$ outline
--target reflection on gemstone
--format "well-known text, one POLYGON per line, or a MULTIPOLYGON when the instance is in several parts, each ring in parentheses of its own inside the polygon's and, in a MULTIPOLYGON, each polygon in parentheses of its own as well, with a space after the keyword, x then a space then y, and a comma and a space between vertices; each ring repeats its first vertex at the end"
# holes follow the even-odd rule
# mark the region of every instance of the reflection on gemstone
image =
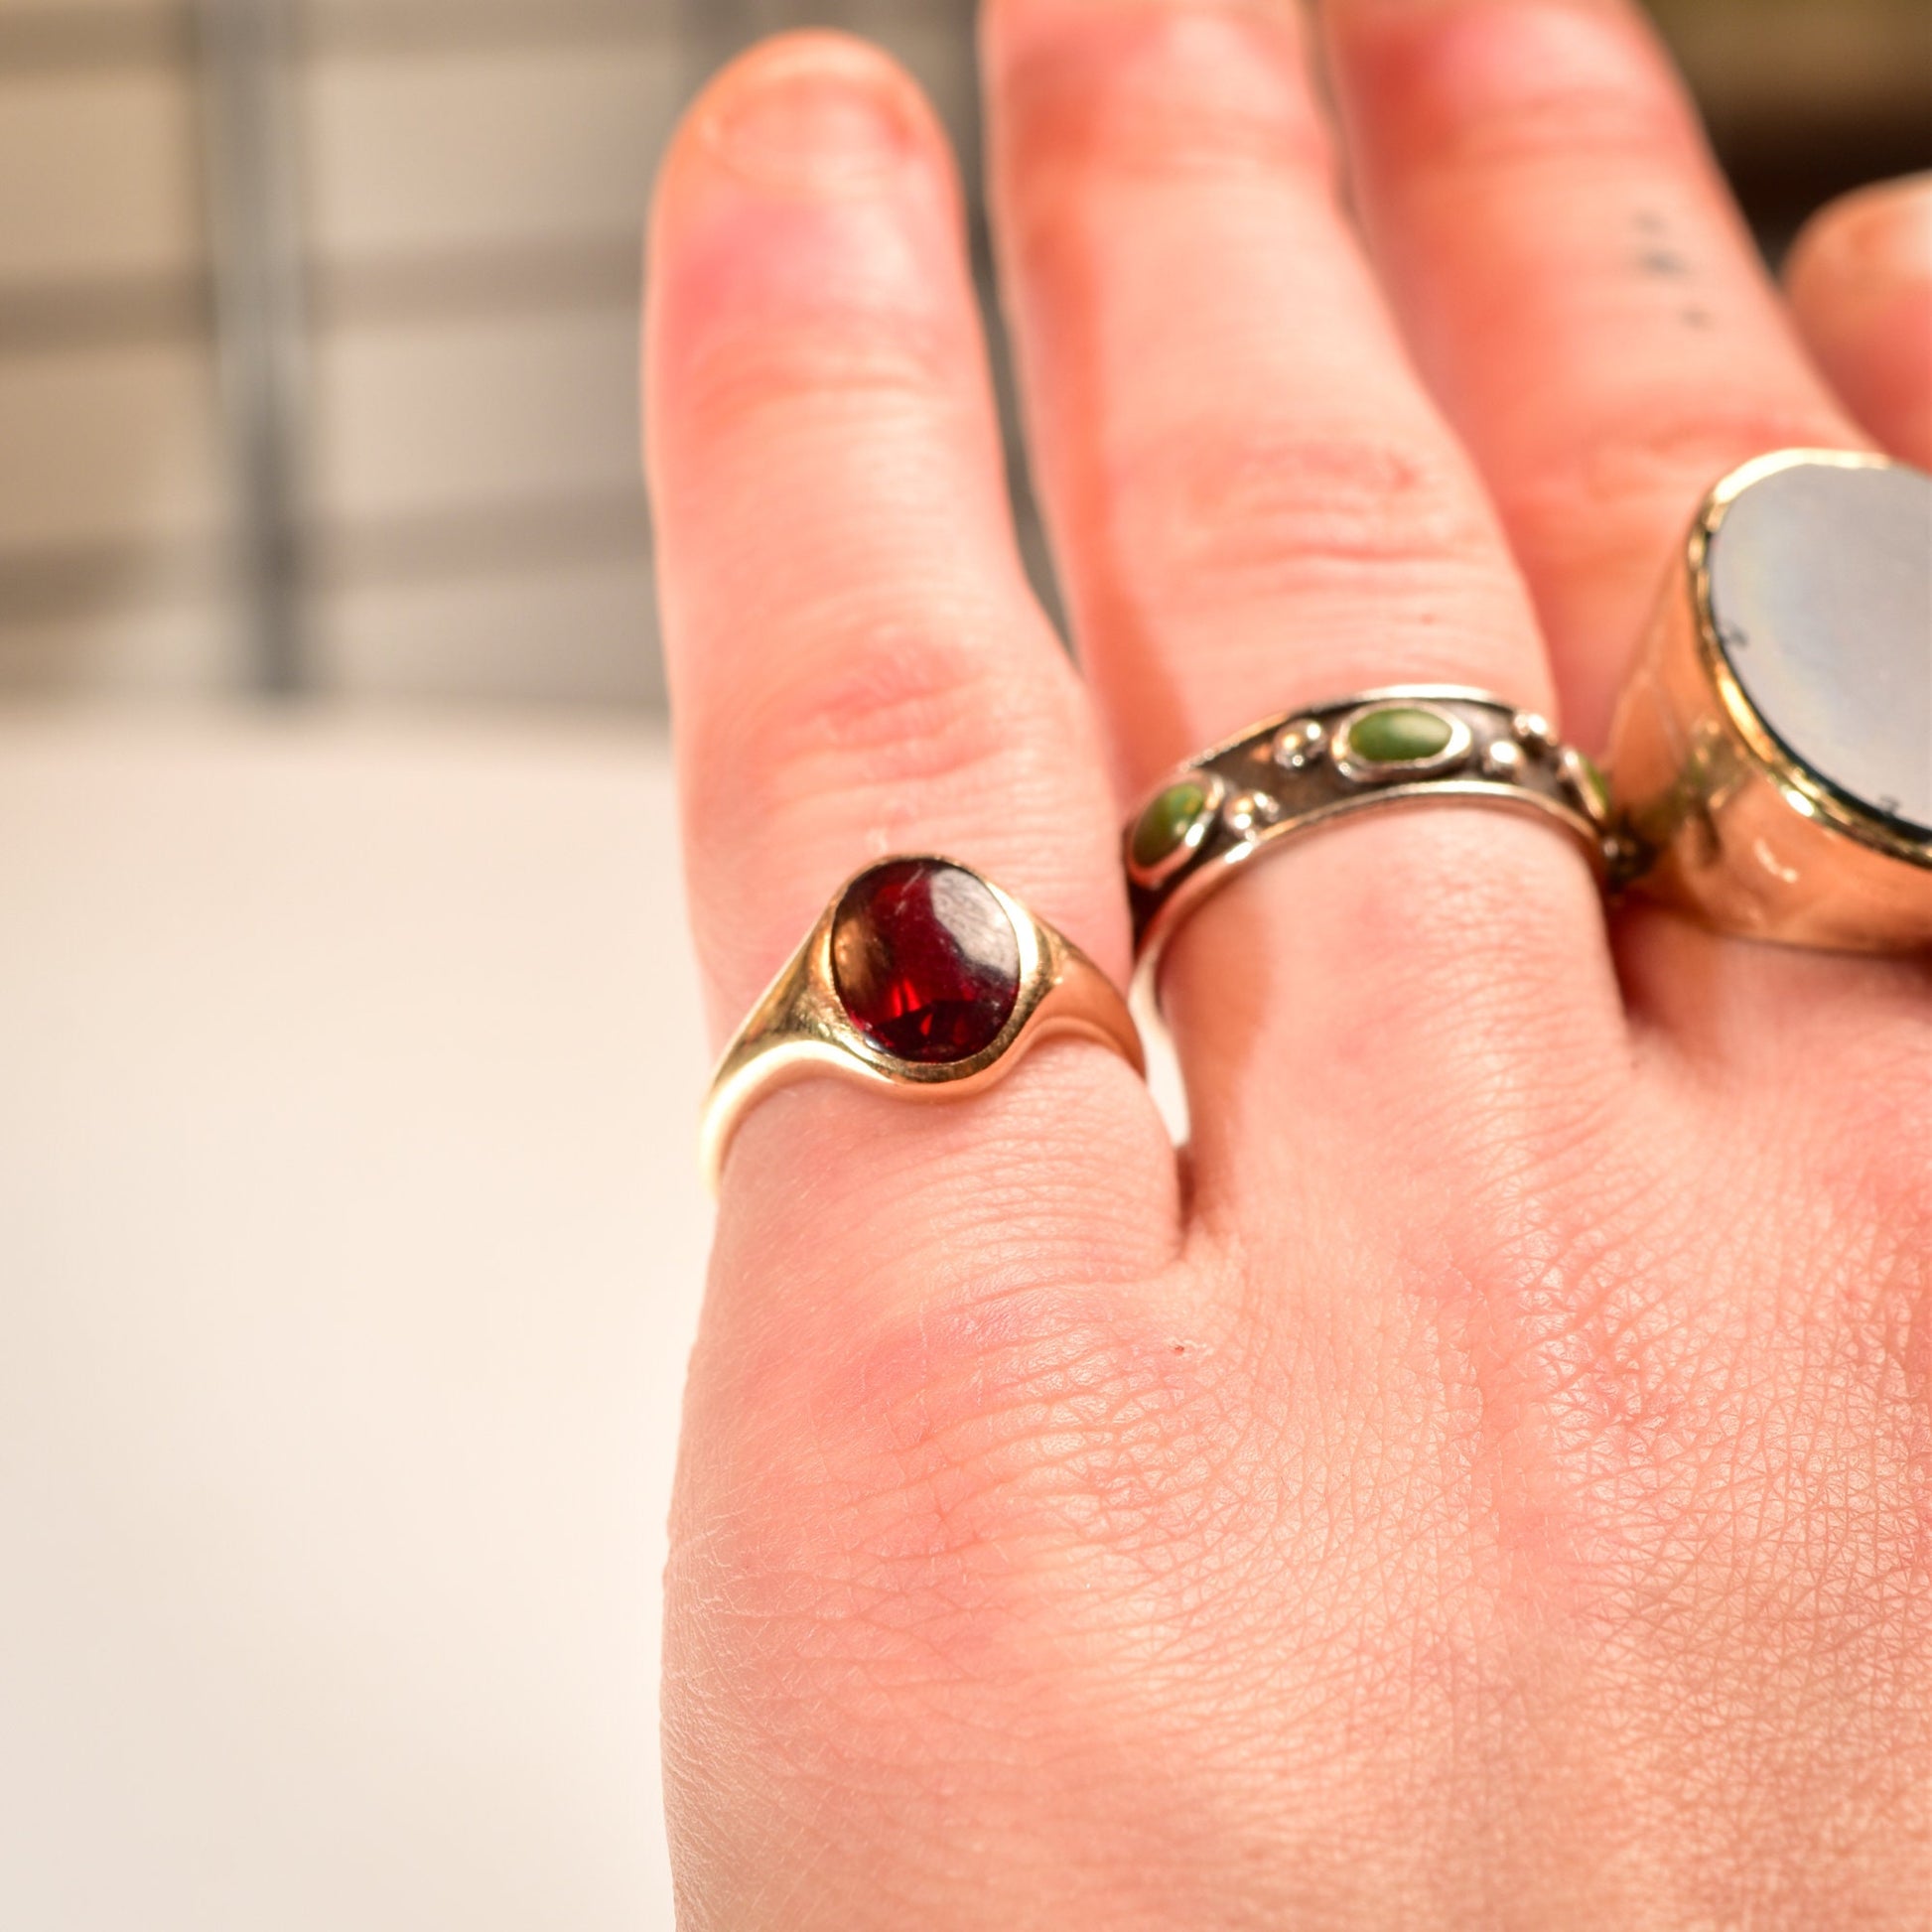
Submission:
POLYGON ((1574 748, 1566 748, 1562 755, 1561 775, 1580 806, 1592 821, 1606 821, 1609 811, 1609 795, 1607 782, 1601 769, 1586 755, 1574 748))
POLYGON ((1136 824, 1130 844, 1130 855, 1135 867, 1152 871, 1179 850, 1208 808, 1208 789, 1197 779, 1187 778, 1169 785, 1147 805, 1136 824))
POLYGON ((832 940, 833 973, 838 996, 856 1027, 873 1043, 903 1061, 947 1064, 974 1056, 996 1039, 1015 1008, 1021 979, 1018 938, 1007 912, 983 882, 970 872, 940 860, 895 860, 869 870, 848 887, 835 913, 832 940))
POLYGON ((1932 828, 1932 479, 1901 465, 1856 467, 1810 459, 1768 471, 1744 485, 1725 508, 1709 544, 1710 621, 1731 673, 1757 716, 1790 755, 1836 789, 1879 814, 1918 829, 1932 828))
POLYGON ((1351 759, 1372 764, 1402 764, 1424 762, 1447 751, 1454 735, 1451 721, 1436 710, 1416 705, 1390 705, 1358 715, 1347 727, 1347 749, 1351 759))

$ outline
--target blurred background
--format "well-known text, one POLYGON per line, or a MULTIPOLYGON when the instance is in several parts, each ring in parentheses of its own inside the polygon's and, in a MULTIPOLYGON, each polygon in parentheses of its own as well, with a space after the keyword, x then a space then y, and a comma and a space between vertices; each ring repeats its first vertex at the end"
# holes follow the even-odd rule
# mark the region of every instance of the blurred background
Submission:
MULTIPOLYGON (((636 475, 634 341, 639 221, 654 161, 677 111, 708 71, 758 34, 806 21, 838 24, 891 45, 932 91, 977 179, 969 0, 5 0, 0 6, 0 692, 109 698, 293 693, 355 701, 469 700, 648 710, 661 705, 648 523, 636 475)), ((1654 0, 1765 247, 1774 257, 1811 207, 1856 183, 1932 164, 1932 10, 1921 0, 1654 0)), ((1021 484, 1022 527, 1037 567, 1038 537, 1021 484)))

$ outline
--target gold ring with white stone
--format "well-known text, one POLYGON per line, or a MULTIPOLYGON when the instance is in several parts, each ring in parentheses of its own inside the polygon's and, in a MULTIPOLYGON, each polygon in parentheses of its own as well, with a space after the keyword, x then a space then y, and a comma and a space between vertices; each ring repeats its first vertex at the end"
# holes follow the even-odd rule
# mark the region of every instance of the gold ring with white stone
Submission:
POLYGON ((1255 725, 1175 767, 1136 813, 1125 834, 1125 861, 1135 927, 1138 984, 1150 989, 1161 951, 1186 913, 1249 860, 1318 826, 1372 808, 1461 800, 1536 810, 1573 832, 1601 878, 1609 872, 1607 799, 1601 778, 1587 757, 1558 742, 1547 720, 1488 692, 1449 685, 1408 685, 1377 690, 1300 708, 1255 725))
POLYGON ((1638 667, 1617 712, 1609 755, 1622 883, 1669 902, 1723 931, 1831 950, 1907 951, 1932 944, 1932 477, 1873 456, 1789 449, 1755 460, 1724 479, 1706 498, 1676 559, 1638 667))

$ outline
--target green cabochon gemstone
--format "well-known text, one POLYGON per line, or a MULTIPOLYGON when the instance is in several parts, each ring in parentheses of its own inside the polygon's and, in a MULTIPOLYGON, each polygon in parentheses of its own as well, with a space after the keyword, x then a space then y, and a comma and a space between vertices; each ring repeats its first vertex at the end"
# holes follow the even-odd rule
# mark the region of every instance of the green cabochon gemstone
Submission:
POLYGON ((1134 829, 1130 849, 1133 862, 1145 870, 1159 865, 1179 848, 1207 805, 1207 794, 1203 785, 1191 779, 1178 781, 1159 793, 1144 810, 1134 829))
POLYGON ((1607 816, 1609 809, 1609 791, 1607 779, 1599 766, 1587 756, 1580 753, 1576 756, 1577 785, 1589 809, 1597 816, 1607 816))
POLYGON ((1372 763, 1402 763, 1428 759, 1441 754, 1449 744, 1453 735, 1451 723, 1439 712, 1416 706, 1392 705, 1368 713, 1356 719, 1348 728, 1348 751, 1355 759, 1372 763))

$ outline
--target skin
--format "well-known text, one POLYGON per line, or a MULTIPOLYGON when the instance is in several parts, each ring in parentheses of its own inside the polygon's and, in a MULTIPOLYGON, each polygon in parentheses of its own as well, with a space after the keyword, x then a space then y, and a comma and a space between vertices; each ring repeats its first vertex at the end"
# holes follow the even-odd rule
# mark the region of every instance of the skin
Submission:
POLYGON ((1802 232, 1787 265, 1786 282, 1793 311, 1822 367, 1857 420, 1875 441, 1922 467, 1932 467, 1932 174, 1862 190, 1822 211, 1802 232))
MULTIPOLYGON (((922 1109, 819 1079, 763 1099, 733 1143, 688 1405, 666 1591, 665 1747, 681 1923, 693 1928, 1923 1928, 1932 1861, 1931 1001, 1926 964, 1751 946, 1635 904, 1606 916, 1581 856, 1541 822, 1448 807, 1359 818, 1260 864, 1186 922, 1163 978, 1194 1131, 1177 1157, 1141 1082, 1103 1049, 1050 1042, 971 1105, 922 1109)), ((739 62, 697 102, 664 167, 651 234, 645 403, 695 930, 720 1042, 849 872, 890 850, 942 850, 991 873, 1125 980, 1130 952, 1116 839, 1125 803, 1189 749, 1295 703, 1397 680, 1449 679, 1502 689, 1594 747, 1683 524, 1721 472, 1777 445, 1923 447, 1910 383, 1827 386, 1910 310, 1840 210, 1799 250, 1794 317, 1761 272, 1672 72, 1631 7, 1605 0, 1330 0, 1318 22, 1340 132, 1316 105, 1298 9, 1200 0, 994 0, 983 20, 993 204, 1031 450, 1077 641, 1077 672, 1032 600, 1016 557, 950 161, 914 86, 876 52, 834 36, 781 39, 739 62)))

